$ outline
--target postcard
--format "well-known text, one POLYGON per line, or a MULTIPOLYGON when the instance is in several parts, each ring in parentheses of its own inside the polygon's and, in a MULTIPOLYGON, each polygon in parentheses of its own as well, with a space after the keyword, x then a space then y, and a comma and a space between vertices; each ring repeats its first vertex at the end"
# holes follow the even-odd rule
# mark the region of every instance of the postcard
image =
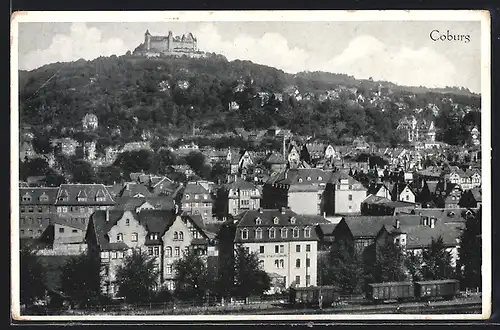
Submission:
POLYGON ((281 321, 477 320, 490 318, 492 299, 491 232, 490 16, 488 11, 446 10, 385 10, 365 11, 14 12, 11 19, 11 295, 13 321, 235 321, 281 321))

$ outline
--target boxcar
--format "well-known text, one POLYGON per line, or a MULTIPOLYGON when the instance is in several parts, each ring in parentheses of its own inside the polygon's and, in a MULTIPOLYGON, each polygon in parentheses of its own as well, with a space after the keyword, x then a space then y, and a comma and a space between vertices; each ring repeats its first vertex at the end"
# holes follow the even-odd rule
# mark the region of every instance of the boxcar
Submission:
POLYGON ((415 294, 413 282, 387 282, 385 283, 375 283, 369 284, 367 290, 366 297, 369 301, 376 302, 396 300, 401 301, 406 300, 410 300, 414 299, 415 294))
POLYGON ((320 297, 322 297, 323 306, 330 306, 339 300, 339 293, 338 289, 334 286, 313 286, 309 287, 303 287, 291 288, 290 291, 289 304, 292 306, 319 306, 320 297))
POLYGON ((435 280, 431 281, 419 281, 415 282, 415 296, 422 300, 428 299, 443 298, 449 300, 453 299, 459 292, 460 288, 458 280, 435 280))

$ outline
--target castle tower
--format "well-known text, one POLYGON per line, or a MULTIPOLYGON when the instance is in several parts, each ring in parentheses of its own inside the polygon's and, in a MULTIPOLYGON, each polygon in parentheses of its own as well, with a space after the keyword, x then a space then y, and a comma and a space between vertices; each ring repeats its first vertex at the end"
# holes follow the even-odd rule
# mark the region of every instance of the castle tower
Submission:
POLYGON ((430 141, 435 142, 436 131, 435 129, 434 122, 431 122, 431 123, 428 130, 428 137, 430 141))
POLYGON ((173 35, 172 31, 169 31, 169 33, 167 39, 167 50, 168 52, 172 52, 173 50, 173 35))
POLYGON ((145 47, 148 52, 150 49, 151 33, 150 35, 149 30, 147 30, 145 34, 145 47))

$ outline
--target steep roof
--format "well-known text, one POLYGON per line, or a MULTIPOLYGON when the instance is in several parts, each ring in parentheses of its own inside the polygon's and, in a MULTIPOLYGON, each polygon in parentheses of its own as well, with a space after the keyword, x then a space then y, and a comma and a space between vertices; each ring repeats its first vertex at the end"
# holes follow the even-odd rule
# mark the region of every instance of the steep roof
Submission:
POLYGON ((61 184, 58 191, 56 200, 55 205, 110 205, 114 204, 114 200, 107 189, 103 184, 61 184), (87 196, 87 201, 80 201, 76 198, 83 190, 87 196), (103 198, 103 200, 96 200, 99 198, 103 198), (62 198, 68 198, 65 200, 62 198))
POLYGON ((19 199, 20 205, 31 205, 35 204, 46 205, 52 205, 55 203, 57 194, 59 188, 55 187, 42 187, 38 188, 20 187, 19 190, 19 199), (31 201, 24 201, 22 196, 31 196, 31 201))
POLYGON ((118 210, 124 210, 135 211, 136 208, 142 205, 146 202, 152 205, 155 209, 166 210, 171 210, 175 208, 175 204, 173 198, 170 196, 155 196, 151 197, 141 198, 127 197, 121 197, 117 199, 113 209, 118 210))
POLYGON ((441 223, 461 222, 465 222, 463 215, 467 210, 467 208, 445 208, 447 209, 439 208, 420 208, 415 210, 415 214, 427 217, 439 219, 441 223))
POLYGON ((250 190, 259 189, 254 184, 245 180, 240 179, 228 184, 224 184, 224 188, 230 190, 228 189, 239 190, 250 190))
POLYGON ((287 163, 282 154, 275 152, 273 153, 272 153, 267 157, 265 161, 269 164, 285 164, 287 163))
POLYGON ((407 242, 406 244, 407 248, 418 248, 427 247, 431 245, 433 239, 436 240, 440 235, 443 239, 444 246, 456 246, 464 228, 465 228, 465 224, 450 223, 444 224, 437 223, 434 228, 422 225, 411 226, 401 225, 400 231, 407 234, 407 242))
POLYGON ((417 215, 398 215, 396 216, 347 216, 342 219, 347 225, 351 232, 354 237, 375 237, 381 228, 385 225, 393 225, 397 219, 399 220, 401 225, 416 225, 420 224, 421 216, 417 215))
POLYGON ((120 197, 132 197, 138 194, 140 194, 146 197, 148 197, 152 196, 152 195, 148 189, 144 184, 138 183, 126 183, 118 195, 120 197))

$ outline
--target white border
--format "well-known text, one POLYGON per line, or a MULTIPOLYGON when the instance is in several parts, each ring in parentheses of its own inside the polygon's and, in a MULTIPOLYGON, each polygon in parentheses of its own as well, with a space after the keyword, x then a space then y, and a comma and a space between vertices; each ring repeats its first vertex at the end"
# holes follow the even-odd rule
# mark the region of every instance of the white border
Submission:
POLYGON ((491 86, 490 15, 488 11, 456 10, 392 10, 342 11, 192 11, 186 12, 160 11, 127 12, 119 11, 97 12, 16 12, 11 18, 11 175, 11 265, 18 265, 19 259, 19 225, 17 220, 19 216, 19 159, 18 133, 19 135, 18 99, 18 24, 25 22, 151 22, 174 21, 327 21, 481 21, 481 91, 482 103, 481 107, 482 119, 482 196, 483 200, 482 221, 482 238, 483 242, 482 257, 483 262, 482 269, 482 314, 423 315, 373 314, 368 315, 342 314, 327 315, 323 314, 298 315, 225 315, 127 316, 20 316, 19 293, 19 267, 11 267, 11 317, 15 320, 46 321, 136 321, 140 320, 157 321, 175 320, 188 322, 195 321, 264 321, 268 320, 291 321, 314 320, 321 321, 344 320, 473 320, 488 319, 491 314, 492 293, 491 260, 491 105, 491 86))

